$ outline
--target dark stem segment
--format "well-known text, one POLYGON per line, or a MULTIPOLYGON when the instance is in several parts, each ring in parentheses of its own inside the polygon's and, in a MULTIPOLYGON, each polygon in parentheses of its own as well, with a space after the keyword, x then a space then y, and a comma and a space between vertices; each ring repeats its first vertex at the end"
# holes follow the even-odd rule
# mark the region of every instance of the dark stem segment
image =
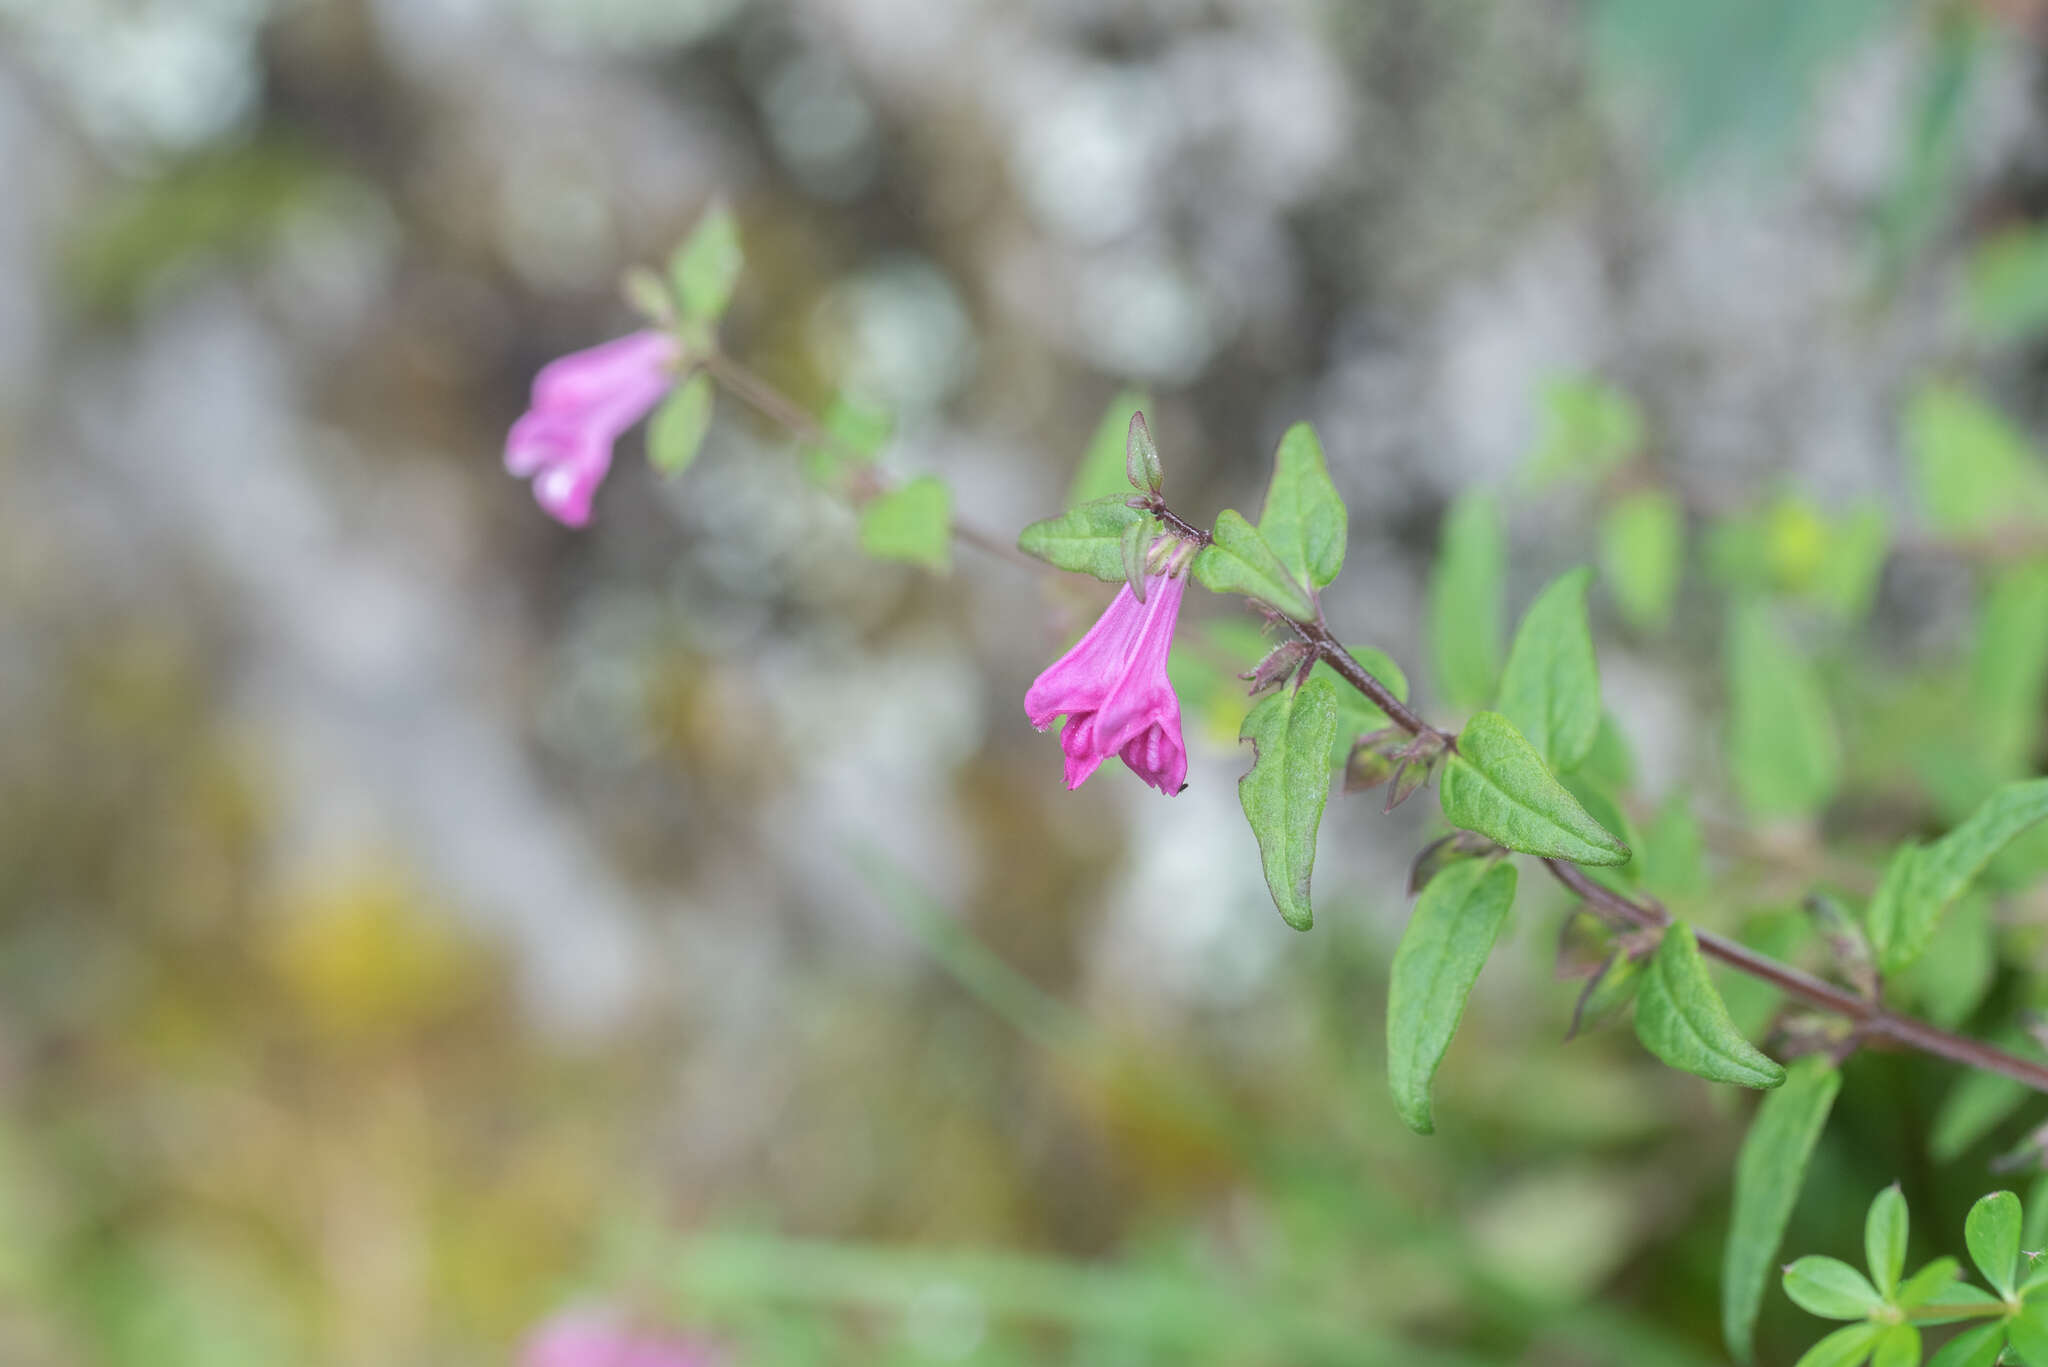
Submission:
POLYGON ((1313 647, 1317 656, 1328 662, 1345 681, 1373 702, 1400 728, 1413 736, 1432 735, 1443 741, 1447 749, 1455 749, 1455 736, 1431 726, 1397 697, 1379 680, 1361 665, 1321 622, 1305 623, 1289 618, 1288 622, 1299 635, 1313 647))
MULTIPOLYGON (((1891 1010, 1848 990, 1712 932, 1694 929, 1702 953, 1763 982, 1812 1007, 1840 1016, 1852 1022, 1854 1043, 1882 1043, 1931 1055, 1977 1070, 2002 1076, 2041 1093, 2048 1093, 2048 1066, 1891 1010)), ((1344 649, 1321 623, 1290 622, 1296 630, 1350 684, 1380 707, 1395 724, 1412 735, 1433 734, 1450 742, 1455 738, 1433 727, 1397 699, 1344 649)), ((1609 920, 1642 928, 1661 929, 1670 922, 1669 913, 1652 901, 1638 901, 1603 886, 1571 862, 1545 858, 1544 865, 1560 883, 1609 920)))
MULTIPOLYGON (((715 350, 692 358, 721 386, 801 440, 816 445, 829 446, 865 462, 870 456, 822 425, 803 406, 724 353, 715 350)), ((991 555, 1038 569, 1039 562, 1022 553, 1012 543, 954 517, 951 534, 962 543, 991 555)), ((857 506, 887 491, 888 485, 878 472, 869 471, 849 493, 857 506)))

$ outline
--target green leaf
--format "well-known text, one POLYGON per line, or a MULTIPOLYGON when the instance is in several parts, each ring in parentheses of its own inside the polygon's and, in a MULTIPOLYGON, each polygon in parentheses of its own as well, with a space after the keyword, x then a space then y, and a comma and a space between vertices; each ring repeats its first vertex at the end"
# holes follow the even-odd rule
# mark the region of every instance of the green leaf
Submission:
POLYGON ((1627 845, 1599 825, 1549 771, 1536 751, 1506 718, 1492 711, 1475 714, 1457 740, 1457 750, 1449 756, 1442 778, 1440 797, 1444 814, 1453 825, 1483 834, 1512 850, 1596 866, 1619 865, 1631 858, 1627 845))
POLYGON ((1543 386, 1541 424, 1537 446, 1529 458, 1529 478, 1539 486, 1567 478, 1600 479, 1634 457, 1643 447, 1645 425, 1640 410, 1627 393, 1606 382, 1590 376, 1553 379, 1543 386))
POLYGON ((2044 690, 2048 692, 2048 565, 2038 562, 2004 569, 1993 576, 1986 589, 1970 666, 1970 734, 1989 773, 1999 778, 2019 777, 2029 771, 2039 740, 2044 690))
POLYGON ((1936 1352, 1927 1367, 1994 1367, 2006 1340, 2007 1326, 1999 1321, 1975 1326, 1960 1333, 1936 1352))
POLYGON ((1724 1337, 1732 1355, 1746 1363, 1753 1357, 1753 1333, 1763 1294, 1813 1152, 1840 1088, 1840 1073, 1822 1056, 1807 1056, 1788 1067, 1784 1085, 1764 1098, 1745 1138, 1735 1168, 1732 1222, 1723 1257, 1721 1306, 1724 1337))
POLYGON ((1060 569, 1089 574, 1107 583, 1120 583, 1126 578, 1121 539, 1129 525, 1144 520, 1148 515, 1129 506, 1121 494, 1084 503, 1060 515, 1030 524, 1019 534, 1019 549, 1060 569))
POLYGON ((1795 1367, 1857 1367, 1886 1332, 1886 1326, 1868 1323, 1851 1324, 1829 1334, 1800 1357, 1795 1367))
POLYGON ((1910 403, 1906 417, 1906 443, 1915 467, 1921 501, 1933 523, 1944 532, 1966 534, 2048 517, 2048 478, 2032 445, 2018 429, 1977 397, 1949 383, 1932 383, 1921 389, 1910 403))
MULTIPOLYGON (((1619 800, 1603 785, 1580 773, 1573 773, 1560 780, 1596 824, 1619 839, 1633 852, 1639 847, 1637 834, 1619 800)), ((1589 875, 1608 888, 1628 894, 1633 893, 1640 885, 1640 871, 1635 860, 1616 866, 1601 866, 1588 869, 1589 875)))
POLYGON ((1257 704, 1246 718, 1239 737, 1254 744, 1254 766, 1238 783, 1240 800, 1259 845, 1267 884, 1284 920, 1295 929, 1306 930, 1311 924, 1310 884, 1317 832, 1331 784, 1330 757, 1337 725, 1336 690, 1328 681, 1312 677, 1298 691, 1284 686, 1257 704))
POLYGON ((657 471, 668 476, 680 474, 695 461, 709 428, 713 404, 713 385, 709 376, 701 371, 691 375, 675 388, 657 410, 649 424, 646 441, 649 461, 657 471))
POLYGON ((1506 919, 1516 888, 1516 870, 1506 862, 1472 861, 1452 866, 1431 879, 1419 898, 1393 962, 1388 999, 1388 1077, 1397 1110, 1408 1127, 1423 1135, 1434 1132, 1429 1089, 1464 1011, 1468 997, 1506 919))
MULTIPOLYGON (((1937 1109, 1929 1131, 1928 1150, 1937 1162, 1952 1162, 1992 1132, 2035 1093, 2018 1082, 1990 1073, 1970 1071, 1958 1078, 1937 1109)), ((2010 1035, 1996 1041, 2008 1047, 2019 1044, 2017 1037, 2010 1035)))
POLYGON ((1924 847, 1904 846, 1896 853, 1868 910, 1869 934, 1886 974, 1897 973, 1912 963, 1930 942, 1947 908, 1972 884, 1983 869, 2013 838, 2048 816, 2048 778, 2006 784, 1991 796, 1969 818, 1944 837, 1924 847))
POLYGON ((744 265, 736 221, 724 202, 715 202, 670 257, 669 272, 683 318, 700 323, 715 323, 723 316, 744 265))
POLYGON ((1676 920, 1667 927, 1638 992, 1635 1015, 1636 1034, 1646 1048, 1668 1064, 1711 1080, 1758 1088, 1776 1088, 1786 1079, 1786 1069, 1753 1047, 1736 1028, 1711 981, 1690 925, 1676 920))
POLYGON ((1213 532, 1214 541, 1195 557, 1191 571, 1195 580, 1215 593, 1246 595, 1298 620, 1313 621, 1317 612, 1310 598, 1262 536, 1237 511, 1225 509, 1218 517, 1213 532))
POLYGON ((1654 895, 1667 900, 1682 901, 1700 896, 1706 886, 1704 839, 1698 823, 1692 815, 1685 792, 1673 790, 1643 833, 1636 860, 1641 866, 1641 885, 1654 895))
POLYGON ((1878 1193, 1867 1210, 1865 1237, 1866 1257, 1871 1279, 1882 1295, 1889 1299, 1898 1285, 1903 1271, 1909 1224, 1907 1205, 1899 1186, 1895 1183, 1878 1193))
POLYGON ((893 420, 888 411, 867 405, 845 394, 837 395, 826 410, 820 425, 837 441, 805 444, 799 451, 799 462, 807 478, 818 486, 844 492, 848 487, 850 475, 862 468, 873 464, 893 434, 893 420))
POLYGON ((1260 517, 1258 531, 1298 583, 1320 588, 1336 579, 1345 557, 1348 522, 1347 511, 1329 476, 1323 450, 1314 428, 1304 421, 1290 426, 1280 441, 1260 517))
POLYGON ((1492 697, 1501 667, 1502 604, 1506 555, 1504 537, 1494 500, 1484 493, 1469 493, 1454 501, 1446 516, 1430 586, 1429 622, 1440 686, 1450 706, 1463 710, 1481 707, 1492 697))
POLYGON ((2020 1249, 2022 1210, 2020 1200, 2011 1191, 1998 1191, 1980 1198, 1971 1208, 1965 1220, 1965 1242, 1972 1259, 1992 1290, 2002 1297, 2010 1298, 2013 1294, 2020 1249))
POLYGON ((1904 1309, 1943 1303, 1955 1289, 1960 1266, 1955 1258, 1942 1257, 1929 1262, 1901 1285, 1893 1302, 1904 1309))
POLYGON ((869 500, 860 511, 859 538, 862 549, 875 557, 914 564, 944 574, 950 567, 951 494, 947 484, 933 476, 920 476, 869 500))
POLYGON ((1921 1367, 1921 1339, 1918 1331, 1912 1324, 1896 1324, 1889 1327, 1877 1344, 1871 1360, 1871 1367, 1921 1367))
POLYGON ((1578 767, 1577 772, 1600 783, 1610 791, 1628 791, 1634 784, 1636 766, 1633 751, 1611 713, 1603 715, 1592 749, 1578 767))
POLYGON ((1601 721, 1599 678, 1586 601, 1592 570, 1583 567, 1557 578, 1538 596, 1521 621, 1501 679, 1498 711, 1515 724, 1555 772, 1574 770, 1590 752, 1601 721))
POLYGON ((2048 1367, 2048 1305, 2029 1303, 2005 1325, 2010 1346, 2026 1367, 2048 1367))
POLYGON ((1126 472, 1130 426, 1133 415, 1150 404, 1148 393, 1138 389, 1127 389, 1116 394, 1104 412, 1075 471, 1067 493, 1066 505, 1070 510, 1098 500, 1114 497, 1120 500, 1130 497, 1132 492, 1126 472))
POLYGON ((1731 620, 1726 648, 1730 685, 1729 760, 1738 791, 1749 810, 1759 818, 1809 817, 1824 809, 1838 789, 1842 759, 1833 719, 1820 685, 1807 662, 1786 646, 1761 603, 1751 602, 1736 610, 1731 620))
POLYGON ((1831 527, 1823 556, 1812 576, 1812 591, 1843 620, 1858 620, 1867 613, 1880 581, 1883 566, 1891 548, 1890 523, 1882 507, 1865 506, 1831 527))
POLYGON ((1817 1255, 1808 1255, 1795 1261, 1785 1269, 1782 1280, 1787 1296, 1803 1309, 1822 1318, 1841 1320, 1861 1319, 1882 1306, 1883 1300, 1861 1272, 1839 1259, 1817 1255))
POLYGON ((1603 514, 1598 533, 1603 581, 1626 620, 1641 632, 1660 632, 1668 627, 1683 568, 1685 524, 1682 506, 1675 496, 1663 490, 1644 490, 1621 497, 1603 514))
POLYGON ((1991 236, 1970 255, 1964 289, 1965 315, 1972 330, 1982 339, 2006 344, 2033 336, 2048 326, 2048 234, 2035 226, 2010 227, 1991 236))

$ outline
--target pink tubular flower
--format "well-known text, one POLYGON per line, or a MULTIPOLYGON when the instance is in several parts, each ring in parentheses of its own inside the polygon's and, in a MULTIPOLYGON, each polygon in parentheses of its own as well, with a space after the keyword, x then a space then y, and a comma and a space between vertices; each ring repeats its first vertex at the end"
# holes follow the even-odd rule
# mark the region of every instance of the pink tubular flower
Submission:
POLYGON ((702 1344, 633 1328, 623 1320, 604 1311, 568 1311, 548 1321, 526 1341, 520 1367, 720 1367, 724 1359, 702 1344))
POLYGON ((681 354, 680 344, 666 333, 647 329, 559 358, 545 366, 534 379, 531 406, 511 427, 506 446, 505 467, 518 478, 533 477, 535 497, 544 510, 563 524, 578 528, 589 521, 592 496, 610 467, 615 440, 656 405, 676 382, 675 365, 681 354))
POLYGON ((1078 788, 1110 755, 1118 755, 1142 780, 1170 796, 1184 788, 1186 761, 1177 696, 1167 675, 1166 663, 1186 581, 1183 577, 1161 574, 1146 579, 1146 600, 1141 604, 1126 584, 1096 624, 1074 647, 1037 677, 1025 696, 1025 709, 1030 722, 1042 732, 1062 713, 1069 717, 1061 737, 1068 788, 1078 788))

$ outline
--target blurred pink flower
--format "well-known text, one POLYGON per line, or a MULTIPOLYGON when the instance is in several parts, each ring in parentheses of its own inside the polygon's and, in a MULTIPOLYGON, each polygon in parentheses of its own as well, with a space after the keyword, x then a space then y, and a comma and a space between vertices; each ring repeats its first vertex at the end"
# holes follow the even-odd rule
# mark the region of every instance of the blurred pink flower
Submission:
POLYGON ((635 1328, 618 1316, 604 1311, 582 1310, 563 1313, 546 1322, 526 1341, 520 1367, 722 1367, 725 1358, 702 1343, 635 1328))
POLYGON ((533 381, 531 406, 510 428, 504 462, 514 476, 531 477, 536 498, 545 511, 567 526, 586 525, 595 491, 610 467, 615 440, 646 415, 675 383, 680 344, 667 333, 647 329, 557 359, 543 368, 533 381))
POLYGON ((1160 574, 1146 579, 1146 600, 1141 604, 1126 584, 1099 620, 1075 646, 1043 672, 1027 691, 1025 704, 1028 720, 1042 732, 1063 712, 1069 718, 1061 738, 1068 788, 1078 788, 1107 757, 1117 753, 1142 780, 1170 796, 1184 788, 1186 761, 1177 696, 1167 675, 1166 663, 1186 582, 1183 577, 1160 574))

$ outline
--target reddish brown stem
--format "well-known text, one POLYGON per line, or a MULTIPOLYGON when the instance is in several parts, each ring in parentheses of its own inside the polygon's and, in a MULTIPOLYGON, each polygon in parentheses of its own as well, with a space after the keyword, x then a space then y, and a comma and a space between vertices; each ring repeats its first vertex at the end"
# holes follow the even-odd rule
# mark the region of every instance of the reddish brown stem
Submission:
MULTIPOLYGON (((1701 952, 1808 1005, 1850 1020, 1857 1043, 1880 1042, 1938 1057, 1970 1068, 2002 1076, 2037 1091, 2048 1094, 2048 1066, 1984 1042, 1943 1030, 1712 932, 1694 929, 1701 952)), ((1451 740, 1399 701, 1337 642, 1323 625, 1295 621, 1292 625, 1349 684, 1374 702, 1398 726, 1412 735, 1431 734, 1451 740)), ((1644 928, 1660 929, 1670 922, 1669 913, 1653 901, 1634 899, 1599 884, 1574 863, 1545 858, 1544 865, 1560 883, 1609 920, 1644 928)))

